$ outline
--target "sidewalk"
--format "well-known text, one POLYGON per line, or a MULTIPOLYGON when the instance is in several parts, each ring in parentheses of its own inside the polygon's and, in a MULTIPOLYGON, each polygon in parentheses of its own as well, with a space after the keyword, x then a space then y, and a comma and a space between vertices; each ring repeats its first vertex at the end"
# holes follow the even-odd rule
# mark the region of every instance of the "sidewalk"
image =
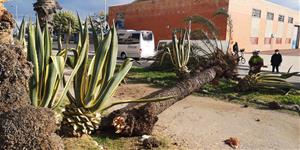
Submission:
MULTIPOLYGON (((291 72, 300 72, 300 55, 291 55, 291 53, 288 54, 290 55, 284 54, 282 54, 283 60, 283 61, 280 67, 280 72, 287 72, 290 67, 293 66, 291 70, 291 72)), ((263 54, 268 52, 265 52, 260 54, 260 55, 264 60, 264 65, 268 67, 265 68, 264 66, 262 69, 264 71, 272 71, 272 67, 270 62, 271 58, 271 57, 273 53, 269 54, 263 54)), ((253 54, 245 54, 244 56, 246 60, 246 63, 244 64, 240 64, 243 66, 249 66, 248 63, 249 60, 252 55, 253 54)))
MULTIPOLYGON (((280 52, 282 55, 289 56, 300 56, 300 49, 286 49, 284 50, 280 50, 280 52)), ((260 54, 265 55, 272 55, 274 52, 274 50, 270 50, 268 51, 261 51, 260 54)), ((250 53, 252 52, 248 53, 246 54, 252 54, 250 53)))

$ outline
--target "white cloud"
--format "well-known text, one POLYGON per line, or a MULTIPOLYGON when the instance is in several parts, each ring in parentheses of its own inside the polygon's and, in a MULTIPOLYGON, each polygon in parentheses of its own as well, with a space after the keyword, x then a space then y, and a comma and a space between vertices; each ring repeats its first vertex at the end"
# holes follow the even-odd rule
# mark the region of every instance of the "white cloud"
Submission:
POLYGON ((300 11, 300 0, 268 0, 270 1, 278 4, 284 6, 294 9, 300 11))

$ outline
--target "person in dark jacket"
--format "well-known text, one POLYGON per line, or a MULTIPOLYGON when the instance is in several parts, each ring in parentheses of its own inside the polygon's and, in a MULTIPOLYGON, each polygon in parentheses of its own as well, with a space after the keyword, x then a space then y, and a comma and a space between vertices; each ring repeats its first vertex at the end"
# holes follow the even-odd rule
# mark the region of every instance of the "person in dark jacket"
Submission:
POLYGON ((281 65, 282 61, 282 55, 280 54, 278 49, 276 49, 274 54, 273 54, 271 58, 272 72, 275 72, 275 69, 278 74, 279 72, 279 66, 281 65))
POLYGON ((235 44, 233 46, 233 52, 236 54, 238 54, 239 50, 239 47, 237 42, 235 42, 235 44))

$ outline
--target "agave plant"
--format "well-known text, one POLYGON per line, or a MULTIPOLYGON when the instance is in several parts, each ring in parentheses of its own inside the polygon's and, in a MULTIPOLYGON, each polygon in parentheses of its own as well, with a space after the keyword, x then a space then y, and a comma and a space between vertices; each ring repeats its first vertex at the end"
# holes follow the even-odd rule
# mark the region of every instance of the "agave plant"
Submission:
POLYGON ((278 90, 284 90, 284 91, 296 88, 293 84, 289 83, 284 79, 286 79, 294 75, 294 73, 288 73, 283 76, 278 76, 270 74, 269 74, 257 73, 259 74, 247 75, 242 79, 239 81, 238 88, 241 91, 249 91, 265 89, 278 90))
MULTIPOLYGON (((31 104, 37 107, 46 107, 54 109, 61 103, 67 92, 72 82, 71 82, 75 75, 75 73, 78 69, 83 59, 83 55, 78 57, 79 59, 73 70, 69 79, 65 85, 60 96, 58 93, 59 88, 63 86, 63 77, 66 61, 67 53, 66 49, 60 52, 56 55, 52 55, 52 41, 50 33, 48 29, 47 23, 43 32, 42 31, 37 16, 36 26, 32 26, 31 20, 29 24, 28 41, 28 46, 27 50, 28 60, 32 62, 33 66, 33 74, 31 78, 29 84, 31 104)), ((25 36, 21 35, 25 32, 25 21, 22 22, 21 29, 21 33, 19 37, 20 41, 25 41, 25 36)))
POLYGON ((291 70, 293 66, 292 66, 288 69, 287 73, 280 74, 282 75, 280 77, 283 79, 287 79, 300 73, 300 72, 291 72, 291 70))
POLYGON ((190 72, 188 69, 187 65, 190 57, 190 50, 191 46, 190 39, 190 31, 185 30, 182 32, 181 33, 179 41, 175 32, 173 32, 172 44, 172 48, 171 49, 168 47, 165 48, 165 52, 162 57, 161 62, 162 63, 167 55, 169 55, 172 63, 179 75, 179 77, 190 72))
MULTIPOLYGON (((63 134, 70 136, 80 136, 83 134, 89 134, 93 131, 98 128, 101 119, 101 115, 104 111, 113 106, 118 104, 139 102, 156 101, 162 100, 168 98, 164 98, 152 100, 112 100, 112 97, 117 88, 128 72, 133 64, 131 59, 127 59, 120 67, 119 69, 116 69, 117 62, 118 42, 116 27, 112 27, 108 34, 103 38, 103 34, 97 35, 96 30, 92 22, 91 23, 93 34, 93 39, 95 46, 95 55, 90 62, 87 51, 82 51, 82 48, 88 48, 89 46, 88 21, 86 21, 84 28, 80 27, 79 38, 79 44, 77 50, 73 50, 74 56, 70 64, 71 67, 79 61, 78 56, 84 55, 84 60, 75 76, 73 86, 74 91, 70 91, 67 93, 70 104, 66 106, 65 110, 62 115, 64 115, 61 127, 63 134)), ((79 22, 81 22, 79 18, 79 22)))
POLYGON ((25 18, 23 18, 22 21, 21 25, 19 29, 18 39, 25 48, 26 46, 26 37, 25 39, 26 29, 25 18))

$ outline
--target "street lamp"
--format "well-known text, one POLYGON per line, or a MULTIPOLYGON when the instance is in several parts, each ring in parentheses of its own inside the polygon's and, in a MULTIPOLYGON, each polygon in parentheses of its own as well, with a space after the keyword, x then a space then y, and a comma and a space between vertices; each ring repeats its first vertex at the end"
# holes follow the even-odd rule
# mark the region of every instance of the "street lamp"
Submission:
POLYGON ((104 16, 105 14, 104 18, 106 22, 107 16, 106 18, 107 12, 107 0, 104 0, 105 5, 105 9, 104 16))

